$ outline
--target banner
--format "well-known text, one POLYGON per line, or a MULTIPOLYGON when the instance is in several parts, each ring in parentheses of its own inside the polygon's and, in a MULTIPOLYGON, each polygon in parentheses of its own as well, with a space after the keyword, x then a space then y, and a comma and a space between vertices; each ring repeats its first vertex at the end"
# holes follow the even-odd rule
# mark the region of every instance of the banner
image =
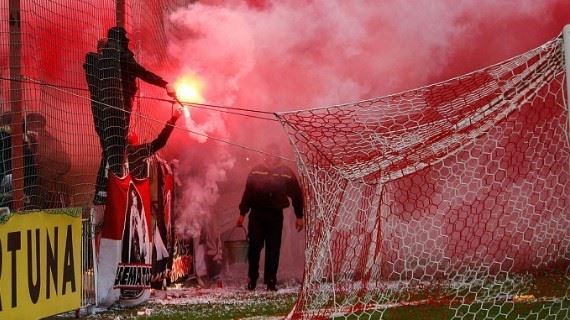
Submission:
POLYGON ((138 305, 148 299, 151 279, 151 238, 152 240, 150 205, 150 193, 148 179, 131 179, 130 174, 121 179, 110 173, 107 189, 108 195, 105 210, 98 257, 98 297, 100 306, 109 306, 119 300, 122 305, 127 306, 138 305))
POLYGON ((171 214, 173 202, 173 192, 174 184, 172 172, 170 166, 164 161, 156 157, 155 165, 156 175, 154 175, 157 187, 156 194, 157 201, 153 206, 153 226, 154 224, 153 239, 152 268, 152 281, 151 286, 155 289, 164 289, 168 283, 168 276, 171 271, 173 246, 171 234, 171 214))
POLYGON ((81 268, 82 257, 81 253, 82 225, 80 208, 6 214, 0 218, 0 319, 37 319, 80 308, 82 287, 81 268))
POLYGON ((170 281, 173 283, 177 283, 182 282, 190 276, 195 275, 194 257, 193 241, 191 237, 183 237, 175 234, 174 249, 172 267, 170 275, 170 281))

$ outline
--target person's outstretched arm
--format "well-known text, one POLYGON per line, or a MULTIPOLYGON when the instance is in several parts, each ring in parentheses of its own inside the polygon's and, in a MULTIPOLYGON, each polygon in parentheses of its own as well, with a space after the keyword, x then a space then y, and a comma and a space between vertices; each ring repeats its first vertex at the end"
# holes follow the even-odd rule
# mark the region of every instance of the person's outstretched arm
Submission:
POLYGON ((168 82, 158 75, 146 69, 138 63, 135 59, 133 54, 129 51, 121 54, 121 64, 125 67, 126 71, 148 83, 161 87, 166 88, 168 83, 168 82))
POLYGON ((169 120, 156 139, 151 142, 151 153, 154 153, 164 147, 172 132, 175 124, 178 119, 182 113, 181 107, 176 107, 174 112, 170 120, 169 120))

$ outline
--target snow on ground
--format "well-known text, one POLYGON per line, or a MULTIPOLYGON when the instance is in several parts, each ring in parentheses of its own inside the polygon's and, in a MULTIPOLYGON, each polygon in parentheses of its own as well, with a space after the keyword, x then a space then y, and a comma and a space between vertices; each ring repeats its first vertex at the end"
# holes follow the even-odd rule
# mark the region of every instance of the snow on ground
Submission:
MULTIPOLYGON (((85 314, 86 309, 81 313, 91 319, 119 320, 134 319, 143 319, 149 316, 168 318, 178 313, 196 319, 207 319, 211 318, 222 319, 227 318, 231 319, 264 320, 282 319, 284 316, 269 316, 263 314, 286 314, 293 305, 301 284, 295 282, 285 283, 278 283, 278 292, 267 291, 260 279, 257 289, 253 291, 246 290, 244 279, 225 279, 221 281, 210 281, 194 279, 169 287, 165 290, 152 290, 150 299, 146 303, 133 308, 125 309, 116 305, 108 309, 96 308, 91 315, 85 314)), ((68 313, 54 318, 68 318, 73 317, 74 313, 68 313)))
POLYGON ((204 288, 197 286, 182 288, 169 288, 166 290, 157 290, 152 292, 150 300, 146 304, 174 305, 207 304, 216 304, 220 303, 227 304, 241 304, 249 301, 274 300, 283 295, 289 296, 298 293, 300 288, 298 285, 288 286, 279 286, 277 292, 267 291, 261 283, 255 291, 249 291, 245 289, 245 285, 229 285, 223 284, 223 287, 217 287, 215 283, 211 288, 204 288))

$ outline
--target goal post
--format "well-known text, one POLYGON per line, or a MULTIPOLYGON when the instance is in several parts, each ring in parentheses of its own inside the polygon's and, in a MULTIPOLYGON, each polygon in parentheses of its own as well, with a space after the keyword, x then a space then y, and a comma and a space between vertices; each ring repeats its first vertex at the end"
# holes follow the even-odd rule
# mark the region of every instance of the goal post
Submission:
POLYGON ((560 301, 568 301, 568 267, 570 263, 570 151, 565 76, 563 36, 560 36, 535 49, 497 64, 447 81, 392 95, 331 107, 278 113, 279 118, 294 148, 306 199, 307 237, 303 286, 290 318, 303 319, 343 316, 384 317, 397 307, 428 304, 448 308, 454 319, 486 317, 514 317, 518 312, 512 305, 522 297, 553 299, 558 303, 541 306, 547 314, 564 314, 570 307, 560 301), (535 288, 545 274, 553 281, 546 292, 538 292, 535 288))
POLYGON ((566 78, 566 88, 567 96, 566 94, 567 99, 570 99, 570 77, 567 75, 570 75, 570 23, 563 28, 564 58, 565 58, 566 78))

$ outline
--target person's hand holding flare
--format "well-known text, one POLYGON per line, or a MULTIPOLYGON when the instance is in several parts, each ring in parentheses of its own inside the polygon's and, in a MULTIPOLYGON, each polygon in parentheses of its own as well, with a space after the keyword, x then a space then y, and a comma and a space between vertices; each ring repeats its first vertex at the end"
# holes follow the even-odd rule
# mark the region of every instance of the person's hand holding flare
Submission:
POLYGON ((170 84, 168 84, 166 85, 166 89, 168 96, 169 96, 175 99, 177 99, 177 96, 176 91, 174 86, 170 84))

